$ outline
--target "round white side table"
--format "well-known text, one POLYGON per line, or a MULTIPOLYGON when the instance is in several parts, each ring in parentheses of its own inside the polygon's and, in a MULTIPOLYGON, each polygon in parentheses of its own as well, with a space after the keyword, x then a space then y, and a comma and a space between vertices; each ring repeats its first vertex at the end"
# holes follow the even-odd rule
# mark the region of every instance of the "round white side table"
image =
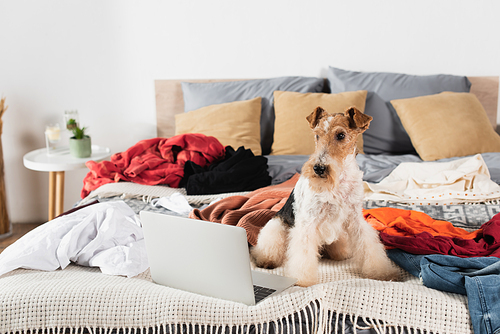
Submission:
POLYGON ((39 171, 49 172, 49 198, 48 219, 50 220, 62 213, 64 205, 64 183, 65 171, 81 169, 86 168, 85 162, 92 160, 97 162, 105 159, 111 156, 109 148, 96 145, 92 145, 92 153, 90 157, 86 158, 76 158, 70 155, 69 149, 63 149, 48 156, 46 148, 38 149, 25 154, 23 158, 23 162, 25 167, 32 170, 39 171))

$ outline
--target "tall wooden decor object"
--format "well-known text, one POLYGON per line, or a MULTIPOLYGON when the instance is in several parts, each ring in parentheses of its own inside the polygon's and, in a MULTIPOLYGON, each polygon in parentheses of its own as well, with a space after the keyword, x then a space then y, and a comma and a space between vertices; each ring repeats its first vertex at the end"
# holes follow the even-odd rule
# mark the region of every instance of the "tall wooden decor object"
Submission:
POLYGON ((0 99, 0 236, 8 234, 10 231, 10 223, 8 215, 7 207, 6 194, 5 182, 4 173, 4 168, 3 151, 1 137, 3 125, 2 117, 7 108, 9 107, 5 105, 5 98, 0 99))

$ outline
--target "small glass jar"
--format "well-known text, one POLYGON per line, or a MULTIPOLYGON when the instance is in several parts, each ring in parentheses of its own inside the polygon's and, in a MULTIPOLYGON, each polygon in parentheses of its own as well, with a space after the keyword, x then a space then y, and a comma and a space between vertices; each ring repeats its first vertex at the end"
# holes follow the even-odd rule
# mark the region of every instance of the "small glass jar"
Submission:
POLYGON ((72 129, 79 125, 79 115, 77 110, 68 110, 64 112, 64 121, 65 127, 68 131, 72 131, 72 129))

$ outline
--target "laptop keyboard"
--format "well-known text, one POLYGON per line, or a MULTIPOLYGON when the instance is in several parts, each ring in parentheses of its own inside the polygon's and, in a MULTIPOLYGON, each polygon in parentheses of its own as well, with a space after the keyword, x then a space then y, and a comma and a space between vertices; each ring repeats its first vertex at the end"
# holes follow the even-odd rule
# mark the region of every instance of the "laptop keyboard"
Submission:
POLYGON ((261 286, 253 285, 254 290, 255 300, 256 303, 275 292, 276 290, 268 288, 266 288, 261 286))

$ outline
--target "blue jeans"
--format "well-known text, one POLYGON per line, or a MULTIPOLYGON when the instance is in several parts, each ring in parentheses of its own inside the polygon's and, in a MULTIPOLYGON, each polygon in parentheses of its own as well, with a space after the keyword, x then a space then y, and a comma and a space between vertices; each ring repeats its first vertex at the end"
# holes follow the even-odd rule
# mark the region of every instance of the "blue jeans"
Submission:
POLYGON ((415 255, 396 249, 388 250, 389 257, 395 262, 413 275, 421 278, 425 286, 439 290, 467 295, 469 311, 473 328, 475 334, 500 334, 500 259, 495 257, 483 257, 463 258, 446 255, 415 255))

